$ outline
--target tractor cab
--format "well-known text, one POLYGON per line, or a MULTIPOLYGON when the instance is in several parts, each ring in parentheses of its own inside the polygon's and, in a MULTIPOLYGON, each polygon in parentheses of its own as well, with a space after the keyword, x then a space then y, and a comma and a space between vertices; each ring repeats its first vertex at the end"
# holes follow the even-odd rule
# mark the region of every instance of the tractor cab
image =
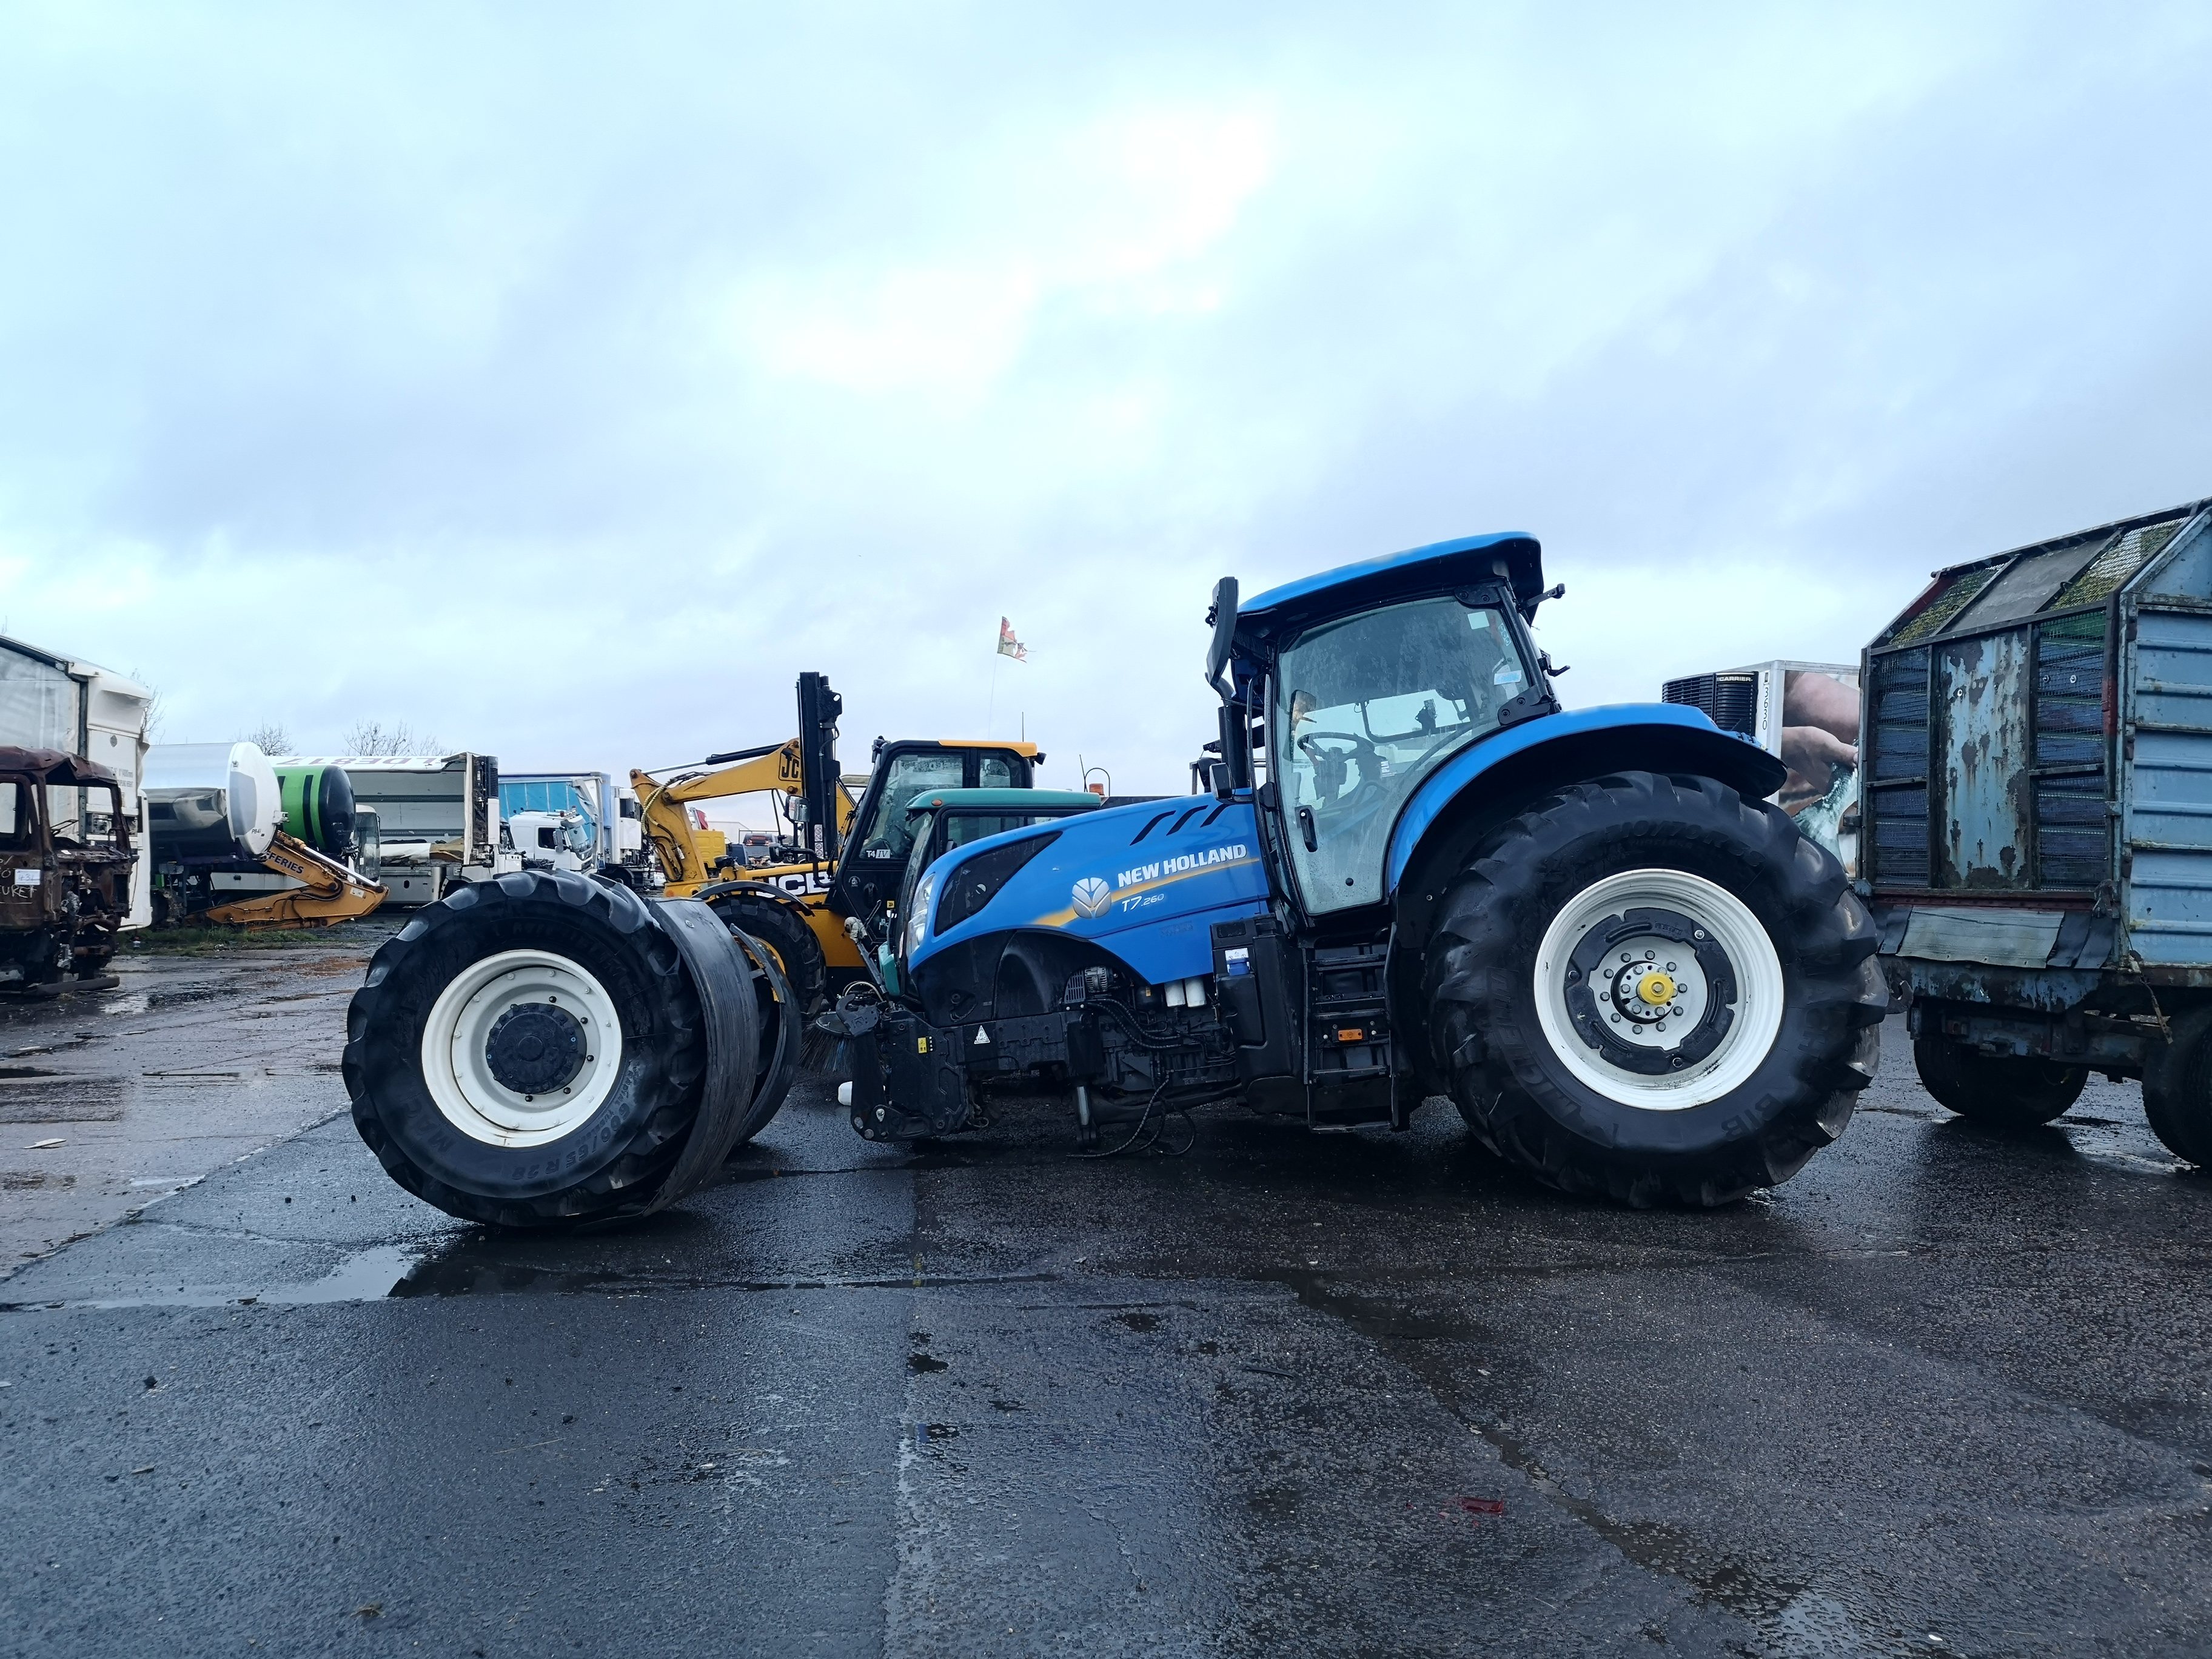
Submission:
POLYGON ((899 896, 918 826, 908 810, 921 797, 954 791, 1030 789, 1033 769, 1045 758, 1035 744, 1022 741, 955 740, 878 740, 872 753, 872 769, 865 792, 854 813, 829 898, 830 908, 842 915, 870 919, 899 896))
POLYGON ((102 974, 129 910, 133 857, 129 823, 118 782, 107 769, 56 750, 0 747, 0 989, 30 994, 111 983, 102 974))
POLYGON ((1224 700, 1216 792, 1224 796, 1257 783, 1257 800, 1291 891, 1310 921, 1352 920, 1384 902, 1390 842, 1420 787, 1454 756, 1504 726, 1558 710, 1546 679, 1550 665, 1528 635, 1528 623, 1542 598, 1540 557, 1533 540, 1508 535, 1445 543, 1325 574, 1267 592, 1240 607, 1233 579, 1217 586, 1208 677, 1224 700))

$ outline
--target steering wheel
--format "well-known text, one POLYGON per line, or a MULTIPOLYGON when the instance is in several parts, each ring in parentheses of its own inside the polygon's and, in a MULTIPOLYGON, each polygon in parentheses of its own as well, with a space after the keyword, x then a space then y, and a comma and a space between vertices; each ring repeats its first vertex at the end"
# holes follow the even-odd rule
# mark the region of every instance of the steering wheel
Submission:
POLYGON ((1296 745, 1314 763, 1316 787, 1332 805, 1340 804, 1337 799, 1349 757, 1345 752, 1322 750, 1316 746, 1320 740, 1334 740, 1350 744, 1362 763, 1362 781, 1353 793, 1376 786, 1380 775, 1380 754, 1372 742, 1357 733, 1317 730, 1296 738, 1296 745))

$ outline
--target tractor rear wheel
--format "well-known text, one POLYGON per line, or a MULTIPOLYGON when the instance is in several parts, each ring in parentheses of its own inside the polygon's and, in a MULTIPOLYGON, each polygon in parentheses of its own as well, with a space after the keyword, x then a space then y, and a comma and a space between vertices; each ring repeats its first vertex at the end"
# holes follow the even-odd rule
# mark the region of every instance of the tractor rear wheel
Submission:
POLYGON ((743 953, 702 907, 645 902, 626 888, 570 872, 526 871, 458 888, 380 945, 349 1008, 343 1070, 358 1132, 396 1182, 427 1201, 461 1218, 514 1227, 578 1223, 662 1207, 713 1173, 735 1131, 754 1097, 758 1039, 755 994, 743 953))
POLYGON ((1913 1054, 1917 1073, 1929 1095, 1951 1112, 1994 1129, 2026 1129, 2047 1124, 2065 1113, 2078 1099, 2087 1082, 2087 1069, 2031 1057, 1990 1055, 1933 1031, 1924 1031, 1914 1039, 1913 1054))
POLYGON ((1575 786, 1538 802, 1480 845, 1442 894, 1427 944, 1423 979, 1432 1051, 1464 1118, 1489 1148, 1555 1188, 1630 1203, 1717 1206, 1785 1180, 1841 1133, 1875 1070, 1887 994, 1875 958, 1877 935, 1838 864, 1779 811, 1707 778, 1626 773, 1575 786))

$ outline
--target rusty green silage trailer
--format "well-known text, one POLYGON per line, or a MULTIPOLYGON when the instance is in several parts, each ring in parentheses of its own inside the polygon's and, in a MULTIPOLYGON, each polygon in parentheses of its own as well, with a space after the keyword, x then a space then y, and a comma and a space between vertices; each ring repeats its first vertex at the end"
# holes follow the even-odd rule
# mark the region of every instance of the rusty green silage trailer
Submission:
POLYGON ((1932 1093, 1953 1110, 2006 1125, 2048 1122, 2074 1102, 2091 1071, 2143 1079, 2152 1125, 2177 1153, 2212 1162, 2212 501, 2207 499, 1944 568, 1866 651, 1863 671, 1863 890, 1874 908, 1893 986, 1909 991, 1917 1066, 1932 1093))

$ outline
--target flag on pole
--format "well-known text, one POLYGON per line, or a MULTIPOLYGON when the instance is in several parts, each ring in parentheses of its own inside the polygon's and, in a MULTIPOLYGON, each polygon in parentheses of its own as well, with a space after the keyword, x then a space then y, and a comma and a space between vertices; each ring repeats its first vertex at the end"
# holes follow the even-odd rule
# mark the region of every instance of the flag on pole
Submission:
POLYGON ((1028 652, 1027 647, 1018 640, 1009 621, 1002 616, 997 647, 998 653, 1019 661, 1026 661, 1028 652))

